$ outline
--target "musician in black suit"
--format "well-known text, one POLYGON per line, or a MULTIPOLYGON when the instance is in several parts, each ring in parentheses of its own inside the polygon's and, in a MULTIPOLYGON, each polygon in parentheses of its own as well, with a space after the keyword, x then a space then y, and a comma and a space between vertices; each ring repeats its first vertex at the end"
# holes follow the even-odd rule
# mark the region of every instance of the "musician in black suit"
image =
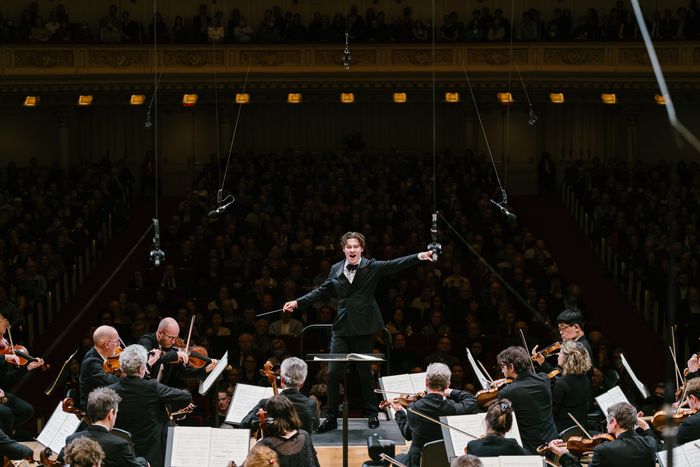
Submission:
POLYGON ((163 408, 163 404, 169 404, 173 411, 184 407, 191 403, 192 398, 189 392, 164 385, 153 379, 144 379, 148 357, 147 351, 143 346, 136 344, 128 347, 122 351, 119 357, 120 364, 124 377, 110 386, 122 399, 119 405, 119 417, 116 423, 116 427, 132 433, 136 455, 142 456, 150 463, 151 467, 162 467, 164 463, 164 456, 167 421, 163 408))
MULTIPOLYGON (((101 447, 105 455, 102 467, 141 467, 148 466, 148 462, 143 457, 135 457, 133 447, 127 440, 111 432, 114 427, 117 418, 118 406, 121 399, 117 393, 111 389, 104 387, 93 390, 88 398, 87 411, 88 416, 94 421, 93 425, 89 426, 84 430, 73 434, 66 438, 66 445, 78 438, 84 437, 96 441, 101 447)), ((64 450, 60 451, 57 460, 62 463, 64 458, 64 450)))
POLYGON ((506 433, 511 430, 513 419, 513 411, 511 403, 508 399, 501 399, 490 406, 485 417, 485 424, 486 430, 485 437, 470 441, 467 445, 466 452, 479 457, 489 457, 527 455, 531 454, 518 444, 517 440, 505 437, 506 433))
MULTIPOLYGON (((303 387, 308 371, 308 365, 302 360, 295 357, 288 357, 281 363, 280 370, 280 384, 283 389, 280 394, 286 396, 294 406, 301 421, 301 427, 310 434, 317 427, 319 422, 318 407, 317 401, 315 397, 308 398, 299 391, 303 387)), ((240 428, 252 428, 257 431, 258 425, 258 410, 265 407, 268 399, 263 399, 241 420, 240 428)))
POLYGON ((105 373, 103 366, 104 361, 109 357, 114 356, 119 345, 120 341, 119 335, 116 329, 110 326, 103 325, 97 328, 93 334, 93 340, 94 346, 86 353, 81 364, 79 381, 80 385, 80 407, 86 407, 89 394, 94 389, 116 383, 119 379, 117 375, 105 373))
MULTIPOLYGON (((347 232, 339 239, 346 258, 332 266, 328 278, 318 287, 302 297, 284 304, 283 312, 291 312, 299 306, 306 306, 319 300, 335 296, 337 300, 337 313, 331 337, 330 353, 346 354, 351 353, 371 353, 374 334, 385 327, 375 296, 375 290, 381 278, 417 264, 422 260, 433 261, 431 252, 424 252, 386 261, 362 258, 366 240, 360 232, 347 232)), ((337 415, 339 392, 339 386, 344 364, 332 361, 329 365, 329 372, 327 388, 328 406, 327 418, 319 428, 319 432, 329 431, 337 428, 337 415)), ((377 400, 373 392, 374 386, 369 363, 359 363, 356 365, 361 384, 369 428, 379 427, 377 400)))
POLYGON ((512 406, 515 413, 524 448, 534 454, 537 447, 558 437, 552 414, 552 398, 549 380, 546 375, 535 373, 531 370, 531 360, 526 350, 521 347, 509 347, 498 354, 497 361, 505 377, 514 381, 501 389, 498 396, 499 400, 508 399, 512 402, 512 406))
POLYGON ((166 317, 160 321, 156 332, 144 335, 139 339, 138 344, 142 345, 149 353, 148 369, 151 377, 166 385, 179 387, 187 377, 193 377, 199 379, 205 378, 207 373, 213 370, 218 362, 215 358, 205 367, 198 369, 187 367, 189 356, 185 350, 174 347, 176 341, 179 335, 180 329, 176 320, 170 317, 166 317))
MULTIPOLYGON (((658 448, 658 444, 653 432, 633 406, 626 402, 620 402, 609 406, 607 416, 607 429, 609 433, 615 436, 615 440, 600 444, 594 448, 593 455, 590 466, 603 467, 634 466, 639 467, 654 467, 656 463, 656 452, 658 448), (642 435, 635 431, 635 424, 644 431, 642 435)), ((562 445, 562 440, 554 440, 549 443, 551 451, 560 456, 560 464, 564 467, 577 467, 581 465, 562 445)))
MULTIPOLYGON (((426 369, 426 396, 412 403, 407 407, 437 420, 442 416, 449 416, 476 413, 478 409, 475 396, 468 392, 449 388, 451 376, 451 372, 445 364, 439 363, 432 363, 426 369)), ((407 454, 399 454, 396 459, 409 467, 419 467, 423 446, 428 442, 442 439, 441 426, 405 409, 397 401, 392 401, 392 407, 396 412, 395 419, 404 437, 413 442, 407 454)))
POLYGON ((12 460, 18 460, 31 458, 33 455, 32 449, 12 439, 0 429, 0 458, 5 457, 12 460))
POLYGON ((557 317, 557 322, 560 335, 563 341, 576 341, 583 345, 588 353, 592 361, 593 358, 593 352, 592 347, 585 334, 583 329, 584 325, 584 321, 582 312, 576 308, 568 308, 560 313, 557 317))
POLYGON ((581 343, 574 341, 563 341, 558 358, 558 364, 562 371, 562 375, 556 380, 552 392, 553 415, 557 429, 560 433, 566 429, 576 425, 569 414, 573 415, 580 423, 585 424, 592 399, 590 382, 587 375, 591 368, 592 364, 586 349, 581 343))
POLYGON ((686 381, 686 395, 690 409, 694 409, 698 411, 696 414, 686 417, 678 428, 677 441, 679 445, 700 439, 700 378, 694 378, 686 381))

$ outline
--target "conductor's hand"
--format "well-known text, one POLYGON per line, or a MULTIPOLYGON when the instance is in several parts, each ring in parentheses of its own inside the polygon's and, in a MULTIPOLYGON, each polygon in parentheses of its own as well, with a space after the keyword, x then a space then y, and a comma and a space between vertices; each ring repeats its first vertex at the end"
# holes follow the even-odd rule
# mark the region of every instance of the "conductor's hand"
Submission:
POLYGON ((418 255, 418 259, 422 260, 423 261, 429 261, 433 262, 434 261, 432 252, 430 251, 423 251, 425 252, 420 252, 418 255))
POLYGON ((283 311, 288 313, 294 311, 298 306, 298 304, 296 300, 286 302, 283 307, 283 311))

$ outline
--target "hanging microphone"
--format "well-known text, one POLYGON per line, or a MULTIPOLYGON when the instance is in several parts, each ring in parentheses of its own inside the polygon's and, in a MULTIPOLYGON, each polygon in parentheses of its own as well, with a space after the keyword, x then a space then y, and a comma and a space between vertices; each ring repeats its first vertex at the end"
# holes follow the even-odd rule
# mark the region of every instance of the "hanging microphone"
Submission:
POLYGON ((153 219, 154 234, 153 243, 153 248, 149 254, 149 258, 153 263, 155 267, 159 267, 161 263, 165 258, 165 254, 160 248, 159 220, 156 218, 153 219))
POLYGON ((501 190, 502 201, 498 202, 492 199, 490 201, 493 205, 497 207, 502 214, 506 216, 509 221, 512 222, 516 221, 516 215, 511 211, 509 205, 508 207, 507 195, 505 190, 501 190))
POLYGON ((438 211, 432 213, 432 220, 430 232, 431 234, 431 243, 427 245, 427 249, 432 253, 432 260, 437 262, 438 255, 442 253, 442 246, 437 240, 438 231, 437 226, 437 219, 438 211))
POLYGON ((208 213, 209 217, 216 217, 220 214, 224 212, 228 207, 234 203, 235 199, 233 200, 220 206, 213 210, 208 213))
POLYGON ((349 34, 347 31, 345 34, 345 46, 343 56, 343 64, 345 69, 348 70, 350 69, 351 54, 350 53, 348 39, 349 41, 349 34))

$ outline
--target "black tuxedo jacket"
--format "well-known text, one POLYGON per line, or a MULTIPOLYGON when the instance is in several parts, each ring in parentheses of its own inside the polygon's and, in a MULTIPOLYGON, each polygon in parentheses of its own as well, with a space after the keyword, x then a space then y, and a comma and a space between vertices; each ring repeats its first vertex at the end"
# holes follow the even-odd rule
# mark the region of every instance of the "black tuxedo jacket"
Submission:
MULTIPOLYGON (((307 397, 295 388, 287 388, 278 393, 288 398, 294 406, 301 420, 303 429, 311 434, 317 427, 319 423, 318 411, 316 401, 307 397)), ((241 420, 240 428, 252 428, 257 429, 258 425, 258 418, 257 414, 259 409, 264 407, 269 399, 263 399, 241 420)))
POLYGON ((680 425, 678 429, 677 440, 678 445, 684 444, 696 440, 700 439, 700 412, 686 418, 680 425))
POLYGON ((509 399, 512 403, 513 410, 516 417, 524 448, 535 454, 537 447, 557 438, 558 434, 552 416, 552 398, 549 379, 544 375, 527 372, 518 376, 514 381, 500 390, 498 399, 509 399))
POLYGON ((96 350, 94 346, 85 355, 81 364, 79 381, 80 389, 80 406, 84 408, 87 407, 87 400, 90 392, 95 389, 113 384, 119 381, 119 377, 112 374, 106 374, 103 368, 104 359, 96 350))
MULTIPOLYGON (((151 379, 156 379, 162 365, 163 369, 163 374, 160 381, 163 384, 173 386, 179 386, 186 378, 191 377, 205 376, 206 372, 204 368, 196 369, 185 367, 181 364, 176 364, 172 362, 177 362, 177 350, 163 350, 163 353, 153 366, 148 367, 151 379)), ((137 343, 145 347, 147 351, 155 349, 161 349, 156 337, 156 333, 150 333, 141 337, 137 343)))
POLYGON ((32 449, 10 438, 0 429, 0 455, 8 458, 12 460, 19 460, 28 458, 33 455, 32 449))
POLYGON ((570 412, 578 421, 587 420, 587 416, 592 397, 591 392, 590 382, 586 374, 582 375, 564 374, 556 381, 552 390, 553 415, 557 430, 560 432, 570 427, 576 425, 569 415, 570 412))
POLYGON ((116 427, 131 432, 134 442, 136 455, 145 457, 152 467, 162 467, 164 462, 165 432, 167 421, 164 410, 164 404, 170 404, 173 411, 184 407, 191 402, 192 398, 189 392, 171 387, 158 383, 153 379, 146 380, 135 376, 128 376, 109 386, 109 387, 117 392, 122 399, 120 403, 116 427))
MULTIPOLYGON (((90 425, 86 430, 74 433, 66 438, 66 445, 77 438, 85 437, 95 441, 100 445, 105 455, 105 458, 102 464, 105 467, 145 467, 148 463, 143 457, 135 457, 133 450, 129 442, 122 438, 109 432, 106 428, 99 425, 90 425)), ((63 462, 64 456, 64 450, 62 449, 58 457, 58 462, 63 462)))
MULTIPOLYGON (((415 414, 402 410, 396 412, 395 419, 404 437, 408 440, 413 440, 408 453, 407 462, 408 467, 419 467, 423 445, 431 441, 442 439, 441 426, 425 419, 415 414)), ((441 395, 430 393, 408 406, 432 418, 437 419, 441 416, 449 416, 476 413, 478 409, 475 396, 468 392, 453 389, 450 394, 450 399, 445 399, 441 395)))
POLYGON ((297 300, 299 306, 305 306, 322 299, 337 297, 337 314, 333 327, 333 332, 338 336, 352 336, 372 334, 384 328, 384 323, 375 296, 376 287, 383 276, 390 275, 420 262, 417 254, 386 261, 362 258, 352 283, 348 281, 343 272, 345 259, 333 265, 327 279, 318 287, 297 300))
MULTIPOLYGON (((618 436, 616 440, 598 445, 594 450, 591 462, 588 466, 599 467, 656 467, 656 453, 658 445, 653 432, 650 428, 641 435, 633 430, 626 431, 618 436)), ((576 467, 582 465, 569 454, 566 454, 559 459, 563 467, 576 467)))
POLYGON ((468 442, 467 447, 467 453, 479 457, 515 456, 520 455, 531 455, 528 451, 519 445, 515 439, 507 438, 494 434, 482 438, 468 442))

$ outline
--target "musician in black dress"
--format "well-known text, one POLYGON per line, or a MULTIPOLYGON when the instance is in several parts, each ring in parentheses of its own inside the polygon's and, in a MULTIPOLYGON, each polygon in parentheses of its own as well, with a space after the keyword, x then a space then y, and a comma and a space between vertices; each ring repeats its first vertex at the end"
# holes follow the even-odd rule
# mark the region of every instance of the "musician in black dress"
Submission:
POLYGON ((497 361, 505 377, 512 378, 513 382, 502 388, 499 393, 499 400, 506 399, 510 400, 517 419, 519 429, 524 448, 532 453, 536 452, 537 447, 558 437, 552 414, 552 398, 549 379, 543 374, 532 372, 530 356, 523 347, 509 347, 498 354, 497 361))
POLYGON ((471 441, 467 444, 466 453, 481 457, 494 457, 506 455, 510 456, 525 455, 531 454, 518 444, 516 439, 510 438, 504 436, 510 431, 513 421, 513 410, 510 400, 506 399, 501 399, 490 406, 488 410, 484 421, 486 433, 484 437, 476 440, 471 441))
MULTIPOLYGON (((594 448, 593 455, 590 466, 603 467, 633 466, 638 467, 655 467, 658 444, 653 432, 641 416, 632 405, 626 402, 621 402, 609 406, 607 416, 607 429, 609 433, 615 436, 615 440, 600 444, 594 448), (643 430, 643 434, 638 434, 635 430, 635 424, 643 430)), ((554 440, 549 443, 550 450, 560 456, 560 463, 562 467, 577 467, 582 466, 568 451, 565 447, 561 447, 563 442, 559 440, 554 440)))
POLYGON ((591 401, 591 386, 587 375, 591 368, 591 360, 585 348, 581 343, 574 341, 563 341, 558 358, 558 363, 563 375, 556 380, 552 392, 553 416, 558 432, 576 425, 569 415, 570 412, 580 423, 585 424, 591 401))
POLYGON ((680 425, 678 429, 677 441, 679 445, 700 439, 700 378, 694 378, 687 381, 686 386, 686 396, 690 410, 694 409, 698 412, 693 415, 686 417, 680 425))

